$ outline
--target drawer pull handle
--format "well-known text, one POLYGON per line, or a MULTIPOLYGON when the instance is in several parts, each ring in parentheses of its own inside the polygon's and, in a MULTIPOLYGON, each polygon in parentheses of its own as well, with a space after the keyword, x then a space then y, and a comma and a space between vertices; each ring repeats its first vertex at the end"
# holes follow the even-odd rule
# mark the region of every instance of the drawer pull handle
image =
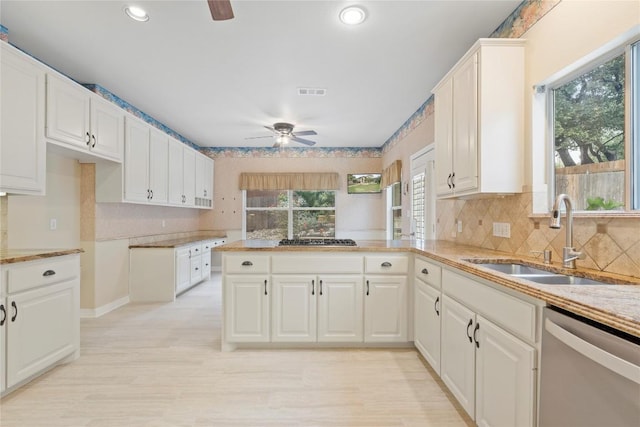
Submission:
POLYGON ((369 296, 369 280, 367 280, 366 283, 366 295, 369 296))
POLYGON ((470 319, 468 324, 467 327, 467 336, 471 344, 473 341, 472 337, 469 331, 469 329, 473 323, 473 321, 474 320, 470 319))
POLYGON ((438 305, 440 300, 438 295, 435 301, 434 305, 434 309, 438 317, 440 314, 440 313, 438 309, 438 305))
POLYGON ((52 276, 56 274, 57 273, 53 270, 48 270, 43 273, 44 278, 45 277, 52 276))
POLYGON ((312 294, 311 294, 312 296, 315 295, 315 280, 312 280, 312 294))
POLYGON ((267 281, 265 278, 264 283, 264 295, 268 295, 267 290, 267 281))
POLYGON ((429 273, 429 272, 427 268, 423 268, 421 272, 422 273, 428 275, 429 273))
POLYGON ((322 288, 323 281, 321 279, 319 282, 319 293, 322 297, 323 293, 322 288))
POLYGON ((244 261, 243 263, 242 261, 242 266, 251 266, 254 264, 250 261, 244 261))
POLYGON ((4 305, 0 305, 0 312, 2 313, 2 317, 0 320, 0 326, 3 326, 5 323, 7 316, 6 310, 4 305))
POLYGON ((11 319, 12 322, 15 322, 16 318, 17 318, 18 312, 17 306, 15 301, 12 301, 11 305, 14 310, 14 314, 11 319))
POLYGON ((392 267, 392 264, 390 262, 386 262, 386 261, 381 264, 381 267, 385 268, 392 267))

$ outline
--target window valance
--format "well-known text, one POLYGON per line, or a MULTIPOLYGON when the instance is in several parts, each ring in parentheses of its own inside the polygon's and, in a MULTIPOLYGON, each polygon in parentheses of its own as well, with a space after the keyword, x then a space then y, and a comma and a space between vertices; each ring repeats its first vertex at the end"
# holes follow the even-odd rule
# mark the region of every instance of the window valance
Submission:
POLYGON ((240 190, 338 190, 340 185, 338 173, 240 173, 240 190))
POLYGON ((381 187, 384 188, 393 184, 397 182, 401 182, 401 176, 402 164, 401 160, 396 160, 383 170, 381 182, 381 187))

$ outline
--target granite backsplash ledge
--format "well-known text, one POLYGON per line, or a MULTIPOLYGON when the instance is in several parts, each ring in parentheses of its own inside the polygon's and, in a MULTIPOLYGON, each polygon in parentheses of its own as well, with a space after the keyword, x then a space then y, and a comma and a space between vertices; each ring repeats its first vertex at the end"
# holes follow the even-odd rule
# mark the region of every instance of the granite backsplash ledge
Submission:
MULTIPOLYGON (((554 260, 561 259, 562 249, 565 245, 565 220, 562 218, 562 228, 558 230, 549 228, 546 218, 530 218, 532 193, 524 193, 516 195, 487 199, 459 200, 438 200, 437 205, 437 238, 482 248, 496 250, 520 256, 532 256, 532 251, 552 250, 554 260), (511 237, 507 238, 493 236, 493 222, 510 223, 511 237), (463 222, 462 232, 458 234, 456 223, 459 219, 463 222)), ((574 217, 574 245, 585 254, 586 258, 577 262, 582 267, 640 278, 640 217, 574 217)))

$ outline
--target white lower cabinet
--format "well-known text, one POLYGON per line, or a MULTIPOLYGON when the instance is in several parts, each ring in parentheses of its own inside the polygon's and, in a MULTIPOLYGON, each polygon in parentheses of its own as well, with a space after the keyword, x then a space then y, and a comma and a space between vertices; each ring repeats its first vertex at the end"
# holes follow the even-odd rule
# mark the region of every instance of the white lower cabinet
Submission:
POLYGON ((363 342, 363 289, 361 276, 305 275, 273 275, 272 311, 272 342, 363 342))
POLYGON ((80 333, 79 310, 79 256, 71 255, 42 260, 14 264, 6 268, 6 277, 7 297, 2 299, 0 311, 0 346, 2 357, 2 392, 20 384, 64 359, 78 356, 80 333))
POLYGON ((364 309, 363 292, 363 280, 361 276, 327 276, 319 277, 317 292, 317 308, 318 312, 317 325, 317 336, 318 342, 363 342, 364 329, 363 324, 364 309))
POLYGON ((440 353, 441 345, 440 341, 441 331, 441 291, 425 283, 420 280, 416 280, 414 291, 414 343, 416 347, 435 371, 440 375, 440 353))
POLYGON ((188 288, 191 284, 191 267, 190 248, 186 247, 175 250, 176 263, 175 282, 175 293, 181 292, 188 288))
POLYGON ((257 274, 253 275, 229 275, 224 278, 224 341, 234 343, 248 342, 257 343, 270 341, 270 296, 268 275, 257 274))
POLYGON ((365 276, 364 321, 364 342, 407 342, 407 276, 365 276))
MULTIPOLYGON (((463 304, 446 294, 446 280, 443 274, 443 286, 445 290, 442 307, 441 350, 441 378, 465 410, 476 422, 479 426, 533 426, 535 418, 534 414, 535 402, 535 349, 464 304, 483 306, 484 301, 470 301, 463 304)), ((469 281, 474 286, 482 287, 482 284, 469 281)), ((512 307, 505 307, 505 311, 509 311, 512 307)))
POLYGON ((272 279, 273 283, 273 292, 271 297, 272 313, 272 342, 315 342, 317 338, 317 326, 316 281, 316 276, 274 275, 272 279))

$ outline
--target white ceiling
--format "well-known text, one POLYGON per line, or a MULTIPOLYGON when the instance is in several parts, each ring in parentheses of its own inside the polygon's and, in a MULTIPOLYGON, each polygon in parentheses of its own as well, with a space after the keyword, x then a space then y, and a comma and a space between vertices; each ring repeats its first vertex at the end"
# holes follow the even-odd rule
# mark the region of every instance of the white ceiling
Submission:
POLYGON ((244 139, 270 134, 263 126, 279 121, 293 122, 298 130, 315 129, 319 135, 307 138, 317 141, 317 147, 379 147, 422 105, 437 82, 478 37, 486 37, 518 6, 520 0, 468 1, 261 1, 231 0, 236 19, 228 21, 212 21, 206 0, 146 1, 51 1, 1 0, 0 5, 0 23, 8 28, 10 42, 78 81, 100 85, 199 145, 234 147, 273 145, 272 139, 244 139), (347 5, 356 3, 365 6, 369 18, 360 26, 348 27, 338 21, 338 12, 347 5), (138 4, 148 11, 151 19, 145 23, 134 22, 122 12, 125 4, 138 4), (325 97, 302 97, 297 94, 297 87, 319 87, 328 90, 325 97))

